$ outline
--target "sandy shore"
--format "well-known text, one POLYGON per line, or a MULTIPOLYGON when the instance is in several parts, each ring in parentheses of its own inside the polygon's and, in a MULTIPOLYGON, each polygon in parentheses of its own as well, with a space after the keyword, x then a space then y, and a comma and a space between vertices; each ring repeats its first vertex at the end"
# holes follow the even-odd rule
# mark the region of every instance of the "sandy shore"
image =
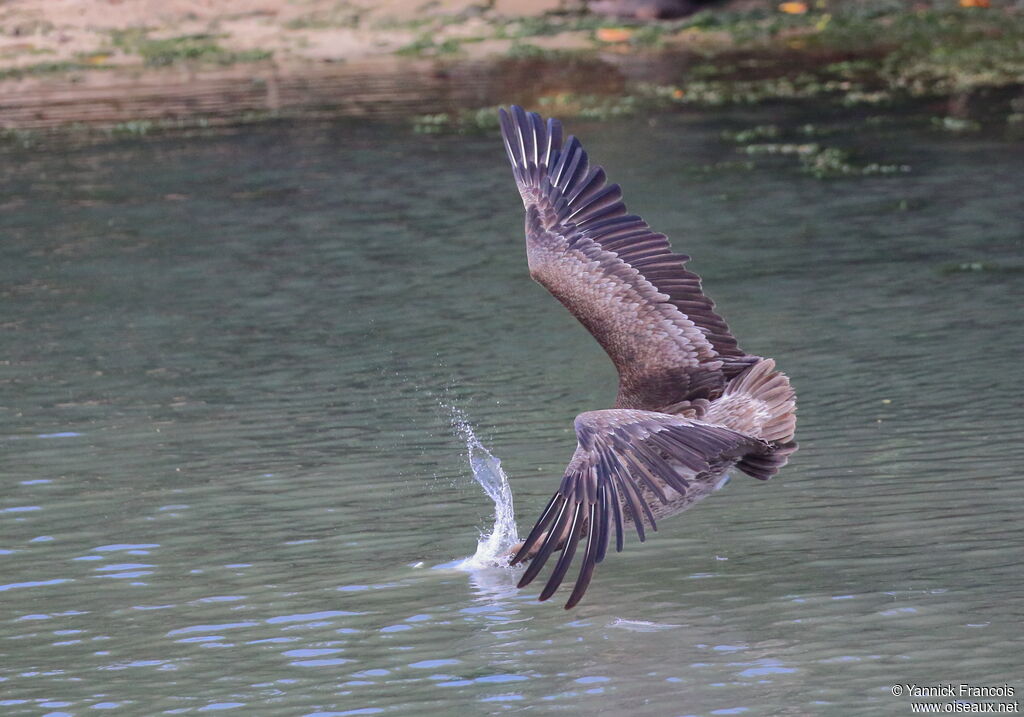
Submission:
POLYGON ((0 5, 0 130, 40 129, 75 124, 114 125, 132 122, 203 123, 295 114, 394 115, 449 113, 507 102, 584 93, 621 96, 638 91, 672 101, 715 103, 844 93, 858 101, 876 101, 895 92, 953 94, 1024 83, 1024 49, 1012 41, 1023 25, 1015 8, 914 10, 891 17, 841 10, 839 2, 812 4, 733 0, 685 21, 640 24, 586 15, 579 0, 437 0, 427 3, 355 0, 10 0, 0 5), (966 43, 958 55, 929 49, 953 41, 966 43), (991 47, 997 62, 985 58, 991 47))
MULTIPOLYGON (((516 42, 500 30, 562 8, 560 0, 524 0, 481 4, 463 0, 427 3, 306 0, 14 0, 0 5, 0 128, 44 128, 76 123, 113 124, 141 120, 178 120, 239 118, 249 115, 323 111, 339 114, 394 114, 443 111, 452 105, 484 100, 491 72, 484 66, 502 58, 516 42)), ((538 39, 538 47, 574 48, 588 45, 583 33, 562 32, 556 37, 538 39)))

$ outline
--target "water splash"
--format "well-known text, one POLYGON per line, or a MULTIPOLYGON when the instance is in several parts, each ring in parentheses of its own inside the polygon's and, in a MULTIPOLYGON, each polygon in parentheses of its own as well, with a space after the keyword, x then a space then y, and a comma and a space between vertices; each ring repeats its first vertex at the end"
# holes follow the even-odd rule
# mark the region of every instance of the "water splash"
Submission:
POLYGON ((507 567, 506 555, 511 547, 519 541, 515 520, 513 498, 508 479, 501 467, 501 462, 480 442, 467 419, 460 411, 452 409, 452 426, 466 443, 469 462, 474 478, 494 503, 494 523, 491 531, 481 534, 475 555, 445 566, 465 570, 472 570, 491 567, 507 567))

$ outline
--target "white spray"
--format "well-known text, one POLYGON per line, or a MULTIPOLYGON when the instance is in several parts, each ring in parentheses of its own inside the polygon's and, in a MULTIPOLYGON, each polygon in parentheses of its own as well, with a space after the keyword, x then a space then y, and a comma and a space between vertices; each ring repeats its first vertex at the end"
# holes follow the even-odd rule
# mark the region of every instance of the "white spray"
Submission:
POLYGON ((501 467, 501 462, 476 437, 471 426, 463 414, 456 409, 453 413, 453 427, 466 442, 469 464, 475 479, 494 503, 494 524, 490 532, 481 534, 475 554, 452 566, 460 569, 469 570, 491 567, 507 567, 507 552, 519 541, 515 520, 512 492, 507 477, 501 467))

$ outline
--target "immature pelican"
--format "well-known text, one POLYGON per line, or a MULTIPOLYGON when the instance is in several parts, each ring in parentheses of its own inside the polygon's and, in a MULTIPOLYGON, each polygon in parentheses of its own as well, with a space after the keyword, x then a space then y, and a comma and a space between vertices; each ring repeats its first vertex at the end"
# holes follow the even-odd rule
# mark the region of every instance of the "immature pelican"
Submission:
POLYGON ((641 541, 645 540, 645 522, 656 530, 655 520, 682 512, 715 490, 732 467, 761 480, 772 478, 795 450, 795 395, 785 375, 775 370, 774 360, 744 353, 701 289, 700 277, 684 268, 689 256, 672 253, 664 235, 655 233, 639 216, 627 214, 618 185, 607 185, 604 170, 590 167, 586 152, 573 136, 563 143, 561 123, 515 107, 499 110, 503 139, 526 210, 525 233, 530 276, 550 291, 593 335, 614 362, 620 379, 614 408, 583 413, 574 420, 578 444, 558 489, 524 542, 513 549, 510 565, 532 560, 519 583, 520 589, 533 581, 553 551, 562 551, 539 599, 546 600, 555 592, 569 568, 581 539, 586 539, 581 568, 565 609, 576 606, 590 583, 595 566, 605 558, 613 528, 617 552, 622 550, 624 525, 633 524, 641 541))

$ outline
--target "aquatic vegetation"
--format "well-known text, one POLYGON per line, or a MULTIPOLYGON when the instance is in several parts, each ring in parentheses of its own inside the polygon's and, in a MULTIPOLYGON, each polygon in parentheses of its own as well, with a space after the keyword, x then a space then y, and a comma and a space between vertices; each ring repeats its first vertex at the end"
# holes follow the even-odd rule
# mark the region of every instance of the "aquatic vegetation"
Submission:
POLYGON ((781 133, 779 126, 774 125, 759 125, 739 131, 724 130, 721 134, 723 139, 743 144, 753 143, 755 140, 777 138, 781 133))
POLYGON ((749 161, 727 161, 704 165, 699 168, 703 173, 710 173, 744 171, 751 171, 757 168, 757 163, 749 161))
MULTIPOLYGON (((634 96, 609 96, 590 94, 558 93, 536 97, 536 105, 552 113, 557 112, 578 117, 596 120, 607 120, 618 117, 631 115, 640 109, 649 106, 642 98, 634 96)), ((498 106, 487 106, 478 108, 448 112, 416 115, 412 120, 413 131, 422 134, 483 132, 498 129, 498 106)))
POLYGON ((852 162, 848 152, 837 147, 824 147, 808 153, 800 155, 802 170, 820 179, 846 176, 885 175, 891 175, 905 173, 911 171, 910 165, 884 164, 875 162, 859 165, 852 162))
POLYGON ((422 134, 455 133, 480 132, 495 130, 498 126, 498 109, 496 105, 468 110, 463 110, 451 113, 444 113, 424 114, 415 116, 412 121, 413 131, 422 134))
POLYGON ((139 118, 108 125, 98 125, 81 122, 39 129, 0 129, 0 147, 39 148, 50 150, 101 144, 112 139, 144 140, 151 137, 172 134, 178 137, 205 136, 215 132, 230 132, 235 128, 247 125, 265 123, 279 116, 269 112, 247 112, 231 118, 199 116, 155 119, 139 118))
MULTIPOLYGON (((192 118, 173 120, 161 120, 139 119, 122 122, 91 132, 94 134, 98 132, 113 137, 144 137, 158 132, 204 130, 216 125, 205 117, 200 116, 192 118)), ((250 117, 244 115, 231 124, 239 125, 267 119, 266 115, 261 115, 257 121, 250 117)), ((85 134, 90 134, 88 126, 83 126, 80 130, 85 134)))
POLYGON ((626 116, 633 114, 644 105, 642 98, 633 95, 609 96, 590 94, 565 93, 539 96, 536 100, 537 105, 550 113, 568 114, 589 119, 604 120, 615 117, 626 116))
POLYGON ((777 100, 800 100, 818 98, 856 98, 851 104, 860 103, 853 83, 806 71, 793 75, 784 75, 753 80, 741 80, 730 77, 714 79, 694 79, 680 85, 652 86, 642 87, 642 91, 673 103, 688 105, 715 106, 736 105, 750 105, 777 100))
POLYGON ((453 117, 449 113, 420 114, 413 118, 413 128, 414 132, 422 134, 434 134, 453 130, 453 117))
POLYGON ((856 164, 847 150, 832 146, 823 146, 816 143, 760 143, 747 145, 737 150, 748 155, 782 155, 795 156, 799 161, 801 170, 819 179, 849 176, 860 176, 878 174, 897 174, 909 172, 909 165, 872 163, 856 164))
POLYGON ((115 124, 107 131, 112 135, 146 136, 154 127, 154 122, 147 120, 138 120, 115 124))
POLYGON ((826 127, 810 123, 806 123, 796 128, 796 132, 802 136, 807 137, 820 137, 835 134, 838 130, 833 127, 826 127))
POLYGON ((23 148, 30 148, 36 145, 40 138, 40 133, 32 130, 18 129, 0 129, 0 145, 6 144, 17 146, 23 148))
POLYGON ((977 131, 981 129, 981 124, 977 121, 969 119, 948 116, 946 117, 938 117, 932 118, 932 125, 938 128, 949 132, 958 133, 965 133, 977 131))

